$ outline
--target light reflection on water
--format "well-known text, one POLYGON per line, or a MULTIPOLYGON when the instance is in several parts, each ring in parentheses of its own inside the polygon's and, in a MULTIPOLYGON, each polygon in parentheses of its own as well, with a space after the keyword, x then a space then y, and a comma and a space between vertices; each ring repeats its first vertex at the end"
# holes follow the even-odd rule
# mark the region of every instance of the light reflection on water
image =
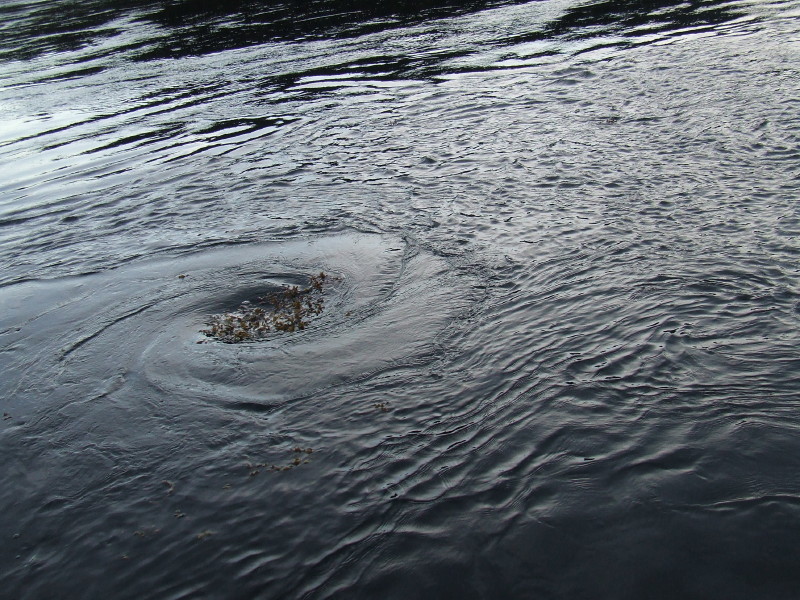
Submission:
POLYGON ((241 1, 215 13, 206 3, 14 4, 3 7, 0 88, 0 350, 2 411, 2 575, 12 597, 297 597, 790 598, 796 596, 798 327, 798 45, 797 3, 621 3, 475 2, 455 9, 434 2, 418 13, 398 4, 372 11, 348 2, 282 3, 267 9, 241 1), (267 285, 323 270, 342 275, 319 326, 300 335, 244 345, 196 344, 205 319, 267 285))

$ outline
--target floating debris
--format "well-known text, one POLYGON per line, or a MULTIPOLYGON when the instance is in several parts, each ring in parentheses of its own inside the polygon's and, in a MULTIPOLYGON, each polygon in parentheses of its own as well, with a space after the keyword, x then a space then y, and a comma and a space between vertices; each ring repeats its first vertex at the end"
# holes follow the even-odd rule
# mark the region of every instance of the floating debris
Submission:
POLYGON ((246 301, 235 311, 212 316, 208 324, 209 328, 201 330, 204 335, 226 343, 238 343, 263 339, 271 332, 293 332, 305 329, 313 317, 320 314, 324 308, 323 287, 330 277, 321 271, 318 275, 310 276, 308 287, 288 286, 277 292, 263 297, 256 298, 255 302, 246 301))
MULTIPOLYGON (((267 463, 262 463, 254 464, 247 461, 246 466, 250 470, 249 477, 254 477, 259 474, 261 467, 271 472, 275 472, 288 471, 293 469, 300 465, 309 463, 310 459, 305 459, 300 456, 295 456, 288 464, 282 465, 278 465, 267 463)), ((311 448, 307 448, 295 447, 290 451, 295 454, 304 454, 309 455, 315 451, 311 448)))
POLYGON ((269 470, 273 472, 286 471, 290 470, 302 464, 307 464, 310 460, 304 460, 299 457, 295 457, 289 464, 285 465, 271 465, 269 470))

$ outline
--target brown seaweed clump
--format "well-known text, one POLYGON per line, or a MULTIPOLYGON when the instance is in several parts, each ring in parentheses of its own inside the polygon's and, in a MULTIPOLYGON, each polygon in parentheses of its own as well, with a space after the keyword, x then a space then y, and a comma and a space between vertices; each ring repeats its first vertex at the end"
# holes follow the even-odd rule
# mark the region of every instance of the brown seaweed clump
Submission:
POLYGON ((310 277, 308 287, 286 286, 279 291, 263 297, 256 298, 254 302, 246 301, 235 311, 212 316, 208 323, 208 328, 200 331, 207 336, 226 343, 238 343, 263 339, 271 332, 293 332, 306 329, 312 318, 321 313, 324 307, 323 287, 330 277, 323 272, 310 277))

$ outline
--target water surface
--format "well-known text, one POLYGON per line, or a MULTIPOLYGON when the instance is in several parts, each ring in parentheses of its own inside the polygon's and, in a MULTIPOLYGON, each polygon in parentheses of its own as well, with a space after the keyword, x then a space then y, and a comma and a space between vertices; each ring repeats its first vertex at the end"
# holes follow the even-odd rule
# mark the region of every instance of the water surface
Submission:
POLYGON ((0 6, 0 394, 4 419, 0 423, 0 566, 6 595, 16 598, 795 598, 800 594, 796 542, 800 533, 800 300, 798 187, 800 178, 800 3, 786 2, 580 2, 568 0, 360 4, 355 1, 205 3, 96 0, 84 3, 16 1, 0 6), (200 333, 210 316, 321 271, 335 275, 323 314, 306 330, 245 344, 221 344, 200 333))

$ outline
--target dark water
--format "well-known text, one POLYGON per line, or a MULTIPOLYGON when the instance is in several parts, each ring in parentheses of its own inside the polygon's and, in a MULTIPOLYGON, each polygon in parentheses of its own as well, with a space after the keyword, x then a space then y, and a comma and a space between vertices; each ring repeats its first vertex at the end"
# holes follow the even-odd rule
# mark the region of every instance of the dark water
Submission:
POLYGON ((257 4, 252 1, 5 1, 0 7, 0 400, 0 576, 3 598, 454 598, 626 599, 659 598, 800 598, 800 2, 580 2, 576 0, 364 3, 341 0, 257 4), (336 276, 323 313, 308 330, 247 344, 218 344, 199 333, 209 318, 280 284, 296 283, 321 269, 336 276))

